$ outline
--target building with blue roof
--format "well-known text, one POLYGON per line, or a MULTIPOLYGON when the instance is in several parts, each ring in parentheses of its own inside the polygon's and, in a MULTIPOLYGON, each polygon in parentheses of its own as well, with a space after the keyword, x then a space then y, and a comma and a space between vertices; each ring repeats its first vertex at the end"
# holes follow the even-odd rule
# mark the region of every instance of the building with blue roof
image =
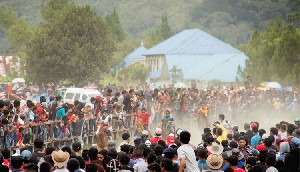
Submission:
POLYGON ((140 46, 133 51, 124 58, 124 67, 127 67, 137 62, 142 63, 140 64, 146 65, 146 56, 143 54, 146 54, 148 50, 148 49, 145 48, 143 42, 142 42, 140 46))
POLYGON ((242 70, 245 66, 245 62, 247 58, 244 53, 234 48, 228 44, 199 29, 189 29, 181 32, 153 47, 144 54, 146 58, 146 65, 151 72, 149 76, 150 79, 155 79, 159 81, 170 81, 170 71, 174 65, 182 69, 184 80, 208 81, 217 80, 223 82, 235 82, 238 76, 237 72, 239 65, 242 70))

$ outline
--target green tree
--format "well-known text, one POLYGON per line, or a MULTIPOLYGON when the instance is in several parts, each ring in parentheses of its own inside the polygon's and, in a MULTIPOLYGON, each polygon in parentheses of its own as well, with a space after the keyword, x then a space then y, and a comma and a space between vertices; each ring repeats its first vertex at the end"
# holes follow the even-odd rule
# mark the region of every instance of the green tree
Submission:
POLYGON ((168 22, 168 18, 167 15, 163 15, 161 19, 161 21, 160 28, 159 28, 162 39, 165 40, 172 36, 172 32, 168 22))
POLYGON ((8 7, 2 7, 1 5, 0 10, 0 29, 6 30, 12 26, 17 20, 17 15, 16 13, 12 8, 8 7))
POLYGON ((161 18, 161 22, 159 27, 153 31, 151 32, 147 32, 144 34, 146 45, 147 43, 147 47, 151 47, 167 39, 173 35, 172 31, 170 25, 169 27, 168 19, 167 15, 163 15, 161 18))
POLYGON ((105 20, 110 29, 112 34, 113 34, 113 37, 116 42, 120 42, 124 40, 125 40, 125 33, 120 22, 119 16, 116 10, 117 9, 114 9, 111 14, 106 15, 105 20))
POLYGON ((26 66, 27 78, 34 83, 60 82, 65 81, 71 82, 80 85, 84 85, 85 83, 99 79, 102 73, 108 71, 110 67, 110 62, 114 49, 113 41, 111 40, 109 30, 102 18, 98 16, 91 10, 90 6, 85 6, 83 7, 71 7, 66 14, 54 21, 43 25, 38 28, 32 40, 29 44, 27 51, 26 66))
POLYGON ((256 31, 247 45, 242 48, 248 57, 246 63, 246 67, 242 74, 244 78, 248 75, 252 76, 252 78, 255 84, 266 81, 276 81, 281 83, 284 85, 292 85, 299 84, 299 77, 300 61, 299 63, 300 55, 300 33, 299 29, 291 25, 283 25, 281 20, 277 18, 269 25, 265 31, 261 32, 256 31))
POLYGON ((176 83, 183 80, 184 78, 184 76, 181 68, 180 68, 175 65, 175 67, 174 65, 170 71, 170 74, 172 83, 176 83))
POLYGON ((75 7, 75 5, 72 0, 50 0, 48 3, 42 6, 40 12, 41 10, 41 15, 43 19, 49 22, 52 22, 59 19, 59 18, 64 16, 68 11, 71 7, 75 7))
POLYGON ((133 83, 137 84, 141 84, 145 82, 146 79, 150 72, 145 66, 138 62, 137 62, 119 71, 118 74, 117 78, 121 80, 124 83, 132 84, 133 83))
POLYGON ((10 44, 10 47, 16 50, 17 51, 25 51, 27 43, 29 42, 32 37, 34 33, 34 28, 32 28, 23 20, 21 19, 14 24, 8 29, 6 34, 10 44))

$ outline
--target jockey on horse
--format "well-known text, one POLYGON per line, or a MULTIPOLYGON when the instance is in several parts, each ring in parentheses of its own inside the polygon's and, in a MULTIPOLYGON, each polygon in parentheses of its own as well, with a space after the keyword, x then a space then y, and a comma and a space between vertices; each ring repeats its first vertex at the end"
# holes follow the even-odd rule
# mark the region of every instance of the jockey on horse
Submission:
POLYGON ((98 128, 95 137, 95 141, 99 149, 105 149, 107 147, 107 143, 109 139, 110 136, 112 136, 112 131, 111 133, 112 127, 112 122, 110 116, 108 114, 107 110, 105 110, 104 109, 103 114, 100 118, 99 122, 98 123, 98 128))

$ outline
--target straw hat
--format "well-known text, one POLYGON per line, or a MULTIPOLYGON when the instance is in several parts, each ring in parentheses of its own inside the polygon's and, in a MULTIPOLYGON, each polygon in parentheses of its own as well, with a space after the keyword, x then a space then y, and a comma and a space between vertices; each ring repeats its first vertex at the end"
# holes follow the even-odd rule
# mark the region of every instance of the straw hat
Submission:
POLYGON ((221 168, 223 164, 223 159, 221 155, 217 154, 212 154, 208 156, 207 159, 207 163, 210 168, 214 170, 217 170, 221 168))
POLYGON ((212 146, 209 146, 207 147, 208 151, 212 153, 212 154, 216 154, 220 155, 223 151, 223 149, 224 149, 222 145, 220 145, 215 142, 214 143, 213 141, 212 146))
POLYGON ((54 161, 55 166, 59 167, 57 168, 62 168, 68 161, 70 156, 68 152, 64 152, 60 150, 58 151, 53 151, 51 155, 52 156, 52 160, 54 161))

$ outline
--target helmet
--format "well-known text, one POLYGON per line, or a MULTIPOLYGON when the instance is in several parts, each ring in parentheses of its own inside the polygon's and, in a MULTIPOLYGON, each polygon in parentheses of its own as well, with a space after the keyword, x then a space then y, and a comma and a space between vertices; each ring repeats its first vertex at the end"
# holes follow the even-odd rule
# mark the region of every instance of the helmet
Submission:
POLYGON ((168 108, 167 107, 166 112, 171 112, 171 110, 172 109, 168 108))

